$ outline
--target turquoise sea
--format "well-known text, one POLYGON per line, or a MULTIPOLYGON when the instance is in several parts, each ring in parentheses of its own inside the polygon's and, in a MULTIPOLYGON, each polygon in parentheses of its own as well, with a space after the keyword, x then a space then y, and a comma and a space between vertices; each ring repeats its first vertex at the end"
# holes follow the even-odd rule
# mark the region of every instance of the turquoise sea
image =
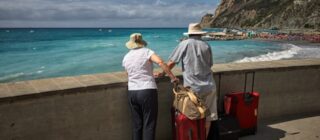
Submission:
MULTIPOLYGON (((34 29, 28 28, 18 28, 16 29, 0 29, 0 82, 8 82, 43 78, 89 74, 122 71, 121 63, 123 56, 129 51, 124 45, 129 38, 130 33, 140 32, 148 43, 148 47, 155 51, 161 57, 166 60, 179 41, 187 30, 186 28, 103 28, 48 28, 38 28, 34 29)), ((261 61, 304 58, 320 58, 320 47, 309 45, 297 45, 281 42, 262 41, 254 40, 243 40, 239 41, 209 41, 212 47, 214 63, 219 63, 261 61)))

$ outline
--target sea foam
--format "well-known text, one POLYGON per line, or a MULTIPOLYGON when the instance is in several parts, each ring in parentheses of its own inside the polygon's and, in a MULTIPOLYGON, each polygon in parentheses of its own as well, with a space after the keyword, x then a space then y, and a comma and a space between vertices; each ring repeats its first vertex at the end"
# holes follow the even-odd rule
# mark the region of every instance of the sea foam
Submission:
POLYGON ((266 61, 279 60, 284 59, 288 59, 293 57, 299 53, 299 52, 303 49, 295 45, 291 44, 284 44, 284 47, 289 49, 287 50, 276 52, 270 52, 266 54, 261 55, 253 57, 246 57, 240 60, 235 61, 235 63, 250 62, 266 61))
POLYGON ((0 77, 0 82, 5 81, 7 81, 18 78, 25 75, 26 74, 22 72, 18 72, 20 73, 17 73, 6 75, 2 77, 0 77))

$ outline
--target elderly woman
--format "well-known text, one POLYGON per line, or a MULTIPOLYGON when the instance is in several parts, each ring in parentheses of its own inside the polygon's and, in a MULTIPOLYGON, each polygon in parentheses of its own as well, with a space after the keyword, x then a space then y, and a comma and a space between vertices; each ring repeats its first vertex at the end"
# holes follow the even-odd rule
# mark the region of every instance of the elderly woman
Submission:
POLYGON ((130 36, 130 40, 126 43, 126 47, 130 50, 125 56, 123 60, 122 64, 126 71, 128 75, 128 97, 131 111, 133 119, 133 140, 155 140, 155 132, 157 117, 158 108, 157 93, 157 86, 153 74, 153 63, 158 64, 171 79, 171 82, 179 81, 172 73, 167 66, 160 57, 155 54, 151 49, 147 48, 146 49, 147 43, 142 39, 142 35, 139 33, 135 33, 130 36))

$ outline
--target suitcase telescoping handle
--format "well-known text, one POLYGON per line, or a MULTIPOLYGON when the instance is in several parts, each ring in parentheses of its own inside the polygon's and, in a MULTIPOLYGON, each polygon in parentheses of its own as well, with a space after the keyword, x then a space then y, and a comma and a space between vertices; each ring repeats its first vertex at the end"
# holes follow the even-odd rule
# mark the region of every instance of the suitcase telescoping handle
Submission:
POLYGON ((243 93, 245 103, 246 103, 250 104, 253 100, 253 96, 252 95, 254 87, 255 73, 256 72, 252 72, 253 77, 252 75, 252 81, 251 92, 246 92, 247 80, 247 76, 249 72, 245 72, 245 76, 244 89, 244 95, 243 93))

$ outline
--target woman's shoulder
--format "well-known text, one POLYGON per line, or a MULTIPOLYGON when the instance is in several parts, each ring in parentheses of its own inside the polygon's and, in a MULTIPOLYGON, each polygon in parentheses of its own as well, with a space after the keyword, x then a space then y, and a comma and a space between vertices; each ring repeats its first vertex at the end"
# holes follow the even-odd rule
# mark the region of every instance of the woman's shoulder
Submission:
POLYGON ((154 53, 154 51, 152 49, 144 47, 145 48, 141 48, 141 51, 148 53, 154 53))
POLYGON ((145 54, 150 55, 155 53, 155 52, 149 48, 144 47, 142 48, 131 50, 124 56, 127 57, 136 57, 142 55, 147 55, 145 54))
POLYGON ((141 48, 143 51, 154 51, 152 49, 145 47, 141 48))

